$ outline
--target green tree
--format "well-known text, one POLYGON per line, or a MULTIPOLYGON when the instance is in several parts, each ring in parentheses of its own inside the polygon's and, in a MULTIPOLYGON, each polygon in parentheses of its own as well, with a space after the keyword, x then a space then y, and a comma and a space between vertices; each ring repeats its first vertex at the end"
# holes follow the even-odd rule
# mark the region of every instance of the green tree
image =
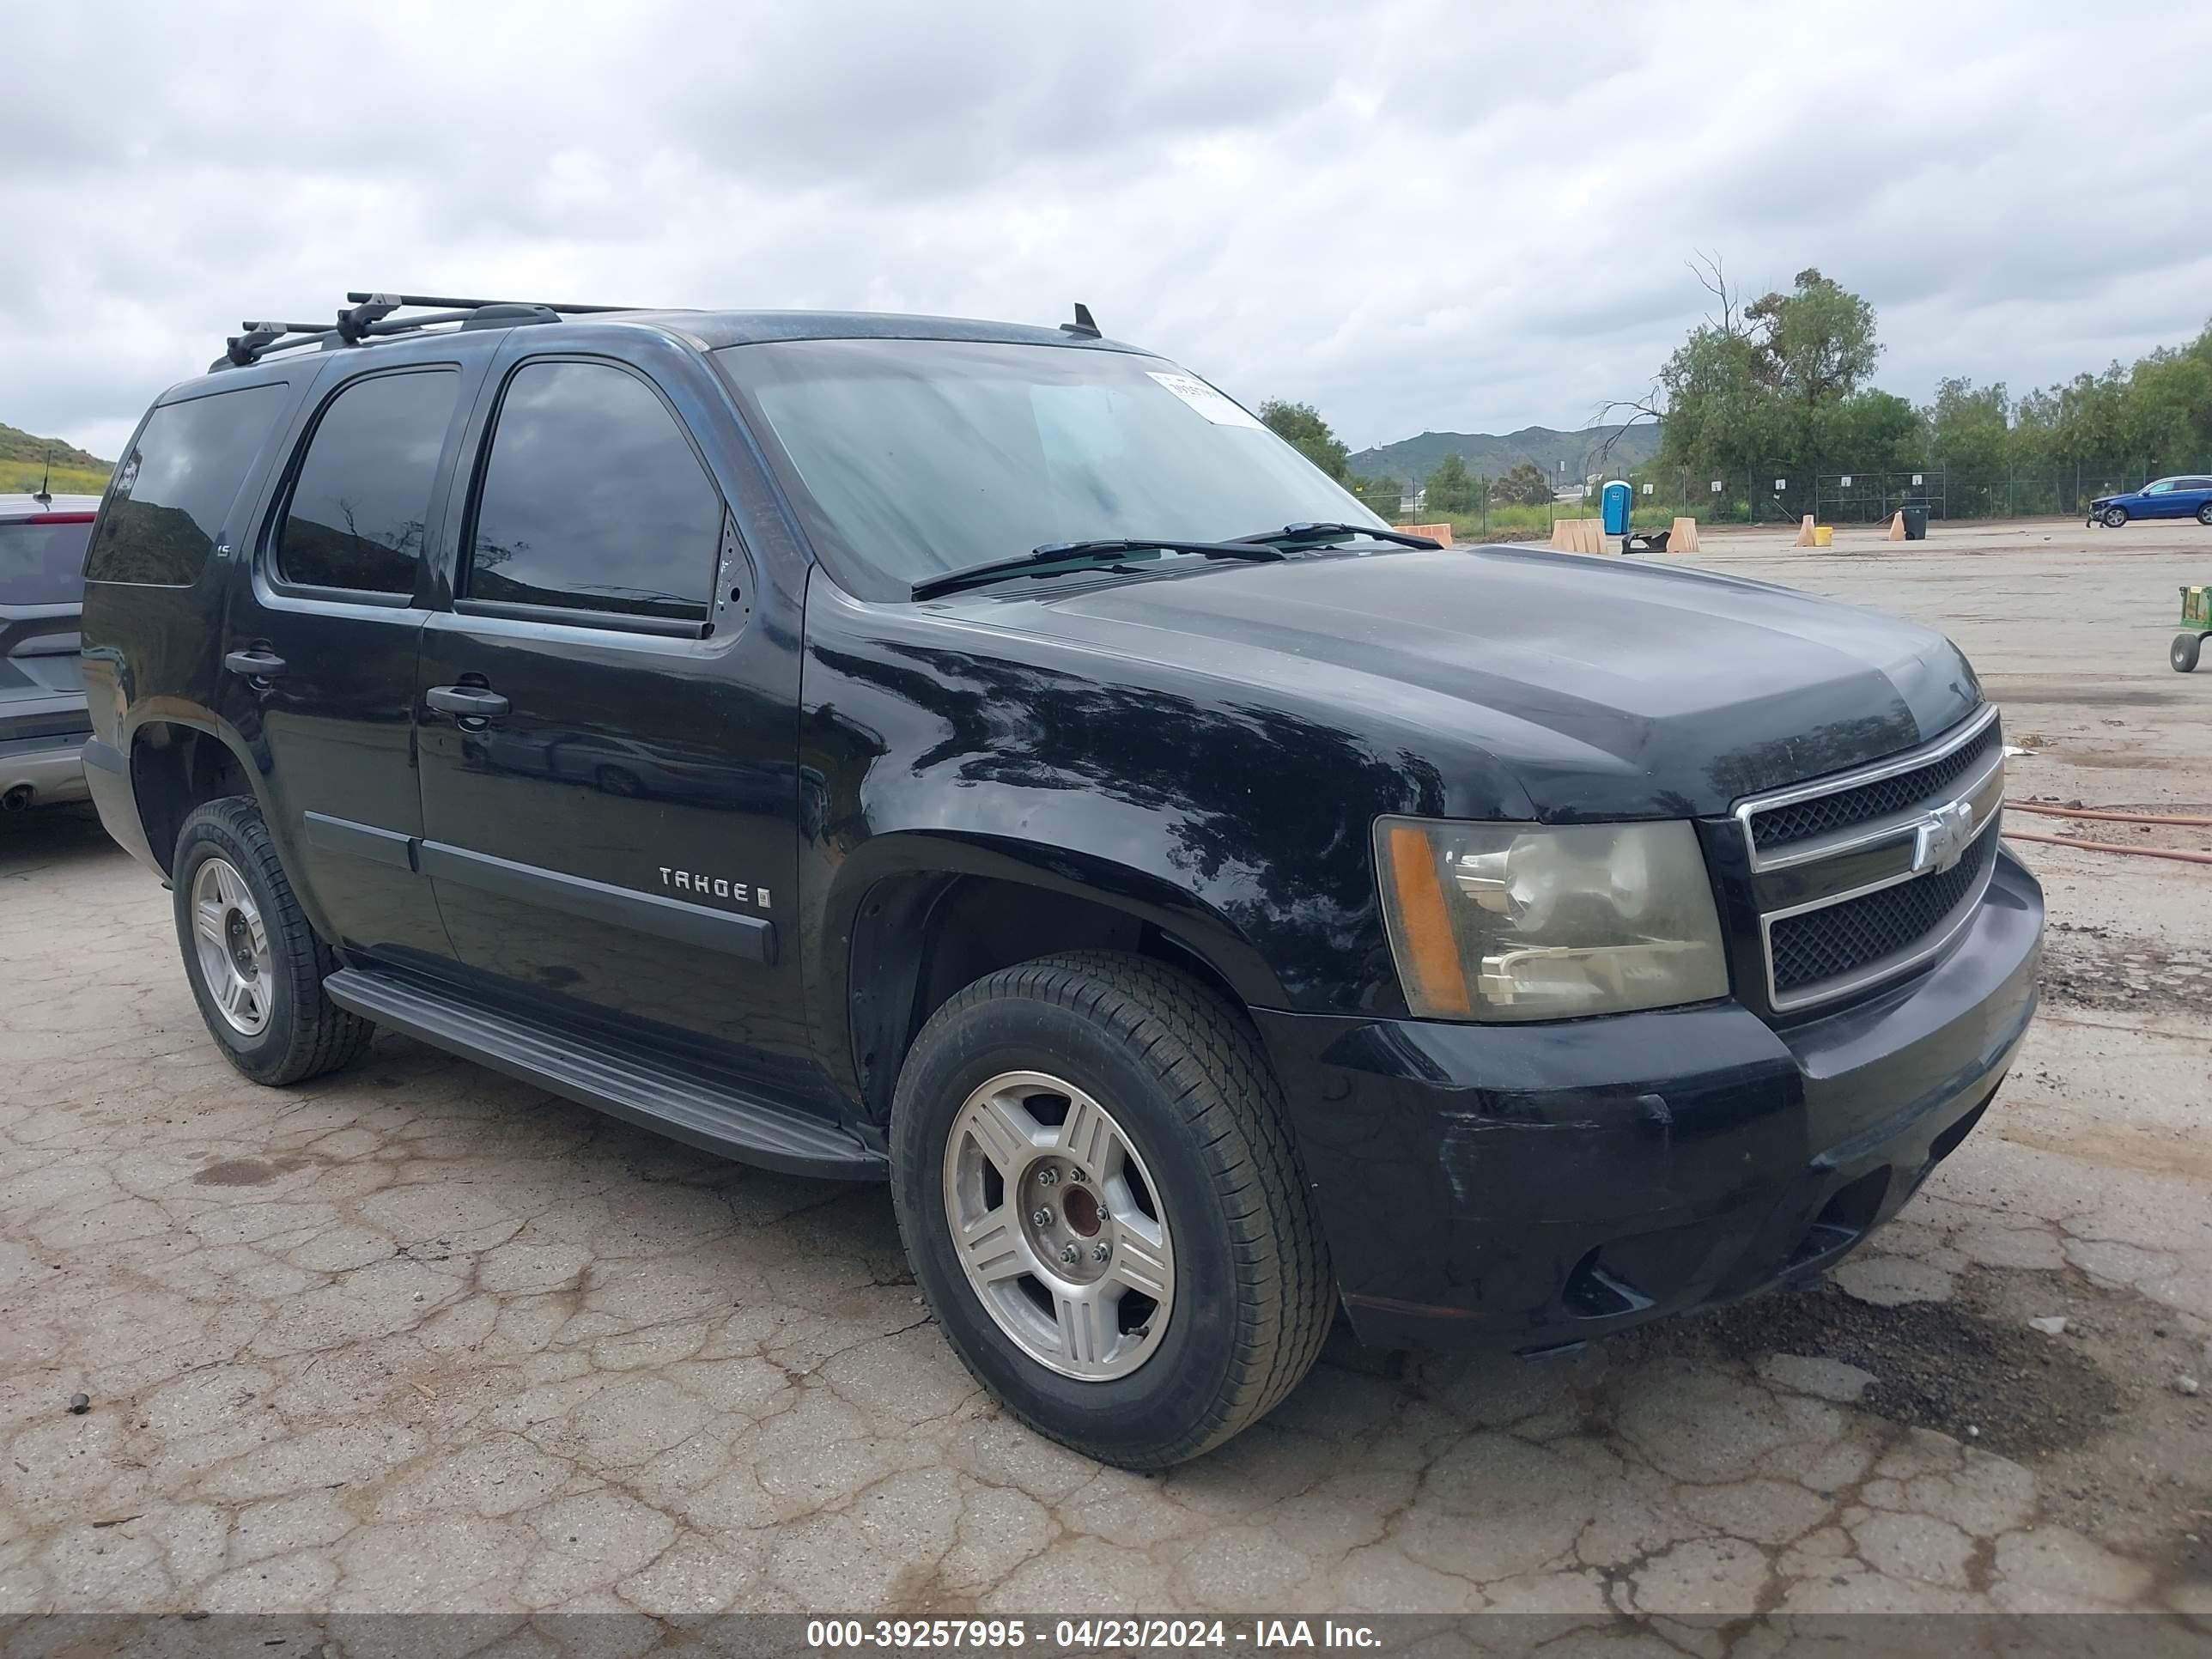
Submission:
POLYGON ((1824 472, 1854 467, 1869 471, 1902 470, 1926 459, 1927 429, 1922 416, 1905 398, 1869 387, 1827 404, 1814 413, 1811 441, 1803 453, 1804 464, 1817 463, 1824 472))
POLYGON ((1348 447, 1338 440, 1313 404, 1270 398, 1261 404, 1257 413, 1264 425, 1297 448, 1330 477, 1343 484, 1350 481, 1348 447))
POLYGON ((1936 400, 1923 411, 1932 456, 1954 471, 1987 471, 2003 467, 2012 457, 2011 402, 2003 382, 1978 388, 1967 377, 1952 377, 1939 380, 1936 400))
POLYGON ((1769 293, 1746 305, 1717 258, 1708 258, 1698 275, 1717 306, 1660 368, 1650 398, 1625 406, 1663 422, 1661 459, 1667 467, 1729 477, 1764 465, 1800 469, 1840 453, 1828 446, 1846 440, 1873 442, 1887 450, 1903 443, 1907 422, 1917 422, 1908 405, 1865 386, 1881 352, 1871 304, 1811 267, 1798 272, 1790 290, 1769 293))
POLYGON ((1512 467, 1492 483, 1490 495, 1493 503, 1540 505, 1554 500, 1554 488, 1545 471, 1533 463, 1522 462, 1512 467))
POLYGON ((1467 470, 1464 458, 1457 453, 1448 453, 1425 481, 1425 511, 1448 515, 1466 514, 1476 511, 1480 505, 1477 481, 1467 470))
POLYGON ((1354 475, 1344 481, 1347 489, 1369 509, 1387 520, 1397 516, 1405 492, 1405 486, 1398 478, 1386 474, 1371 477, 1354 475))
POLYGON ((2137 362, 2132 372, 2121 424, 2124 453, 2130 458, 2140 456, 2152 471, 2165 471, 2198 465, 2212 450, 2212 352, 2162 349, 2137 362))
POLYGON ((1757 343, 1747 335, 1710 324, 1695 330, 1660 370, 1657 392, 1664 410, 1661 458, 1677 468, 1735 474, 1776 455, 1783 443, 1774 395, 1759 382, 1757 343))
POLYGON ((1871 374, 1880 353, 1873 306, 1811 267, 1798 272, 1790 293, 1770 292, 1745 308, 1746 321, 1759 349, 1755 365, 1760 381, 1808 414, 1856 392, 1871 374))

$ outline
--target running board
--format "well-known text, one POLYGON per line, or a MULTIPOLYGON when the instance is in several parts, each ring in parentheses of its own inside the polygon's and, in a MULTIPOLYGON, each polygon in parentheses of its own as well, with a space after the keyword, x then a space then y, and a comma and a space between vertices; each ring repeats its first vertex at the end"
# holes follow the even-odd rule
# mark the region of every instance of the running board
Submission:
POLYGON ((346 967, 325 980, 325 990, 337 1005, 381 1025, 568 1098, 720 1155, 787 1173, 834 1179, 884 1181, 888 1160, 836 1124, 595 1034, 483 1006, 376 969, 346 967))

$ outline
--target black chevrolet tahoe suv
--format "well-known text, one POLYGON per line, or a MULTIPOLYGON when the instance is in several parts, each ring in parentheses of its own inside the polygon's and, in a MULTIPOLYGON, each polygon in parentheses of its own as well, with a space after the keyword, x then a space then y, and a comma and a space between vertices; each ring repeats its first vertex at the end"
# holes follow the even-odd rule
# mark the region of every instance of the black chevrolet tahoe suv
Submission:
POLYGON ((93 534, 83 621, 92 789, 109 832, 171 884, 185 970, 216 1042, 246 1078, 283 1085, 343 1066, 384 1026, 693 1144, 785 1172, 888 1182, 919 1285, 966 1365, 1023 1420, 1107 1462, 1156 1468, 1211 1448, 1270 1410, 1309 1369, 1339 1307, 1371 1344, 1485 1341, 1532 1353, 1821 1272, 1896 1211, 1987 1109, 2033 1008, 2041 891, 1999 842, 2004 754, 1996 713, 1958 649, 1925 629, 1759 583, 1522 548, 1444 550, 1392 531, 1212 386, 1079 319, 1056 329, 869 314, 651 312, 360 295, 333 326, 252 325, 208 374, 162 394, 132 439, 93 534))

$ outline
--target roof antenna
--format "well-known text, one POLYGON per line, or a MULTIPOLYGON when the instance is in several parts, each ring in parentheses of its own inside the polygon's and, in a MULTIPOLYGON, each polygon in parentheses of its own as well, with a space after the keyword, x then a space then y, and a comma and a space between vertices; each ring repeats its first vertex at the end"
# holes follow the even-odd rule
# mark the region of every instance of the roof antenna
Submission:
POLYGON ((1060 325, 1060 331, 1079 337, 1096 338, 1101 337, 1101 333, 1088 307, 1079 301, 1073 305, 1074 322, 1060 325))
POLYGON ((50 489, 52 450, 52 445, 50 440, 46 447, 40 486, 33 497, 42 511, 51 507, 52 499, 50 489))

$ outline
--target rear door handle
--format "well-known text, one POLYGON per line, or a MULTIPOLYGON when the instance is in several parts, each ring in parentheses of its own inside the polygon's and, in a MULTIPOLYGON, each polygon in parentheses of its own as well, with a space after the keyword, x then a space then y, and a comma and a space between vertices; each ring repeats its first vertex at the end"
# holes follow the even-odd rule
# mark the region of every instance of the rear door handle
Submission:
POLYGON ((508 698, 480 687, 459 685, 430 687, 425 693, 425 700, 430 708, 465 720, 488 720, 505 717, 511 710, 508 698))
POLYGON ((270 680, 282 677, 287 671, 286 661, 264 647, 256 646, 246 649, 228 653, 224 659, 225 666, 234 673, 250 679, 270 680))

